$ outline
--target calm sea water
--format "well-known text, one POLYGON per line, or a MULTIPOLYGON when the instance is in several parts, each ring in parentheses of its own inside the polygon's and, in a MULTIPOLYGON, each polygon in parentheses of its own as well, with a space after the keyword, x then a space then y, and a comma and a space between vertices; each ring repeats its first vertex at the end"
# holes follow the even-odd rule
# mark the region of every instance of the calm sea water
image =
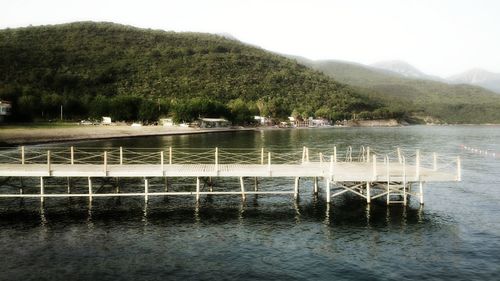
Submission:
MULTIPOLYGON (((245 202, 234 196, 203 197, 198 205, 192 197, 152 198, 146 206, 142 198, 96 198, 90 207, 86 199, 48 198, 43 208, 37 200, 0 199, 0 280, 299 280, 423 280, 442 279, 465 280, 500 280, 500 141, 500 127, 455 126, 447 127, 431 127, 417 126, 401 128, 358 128, 287 130, 111 140, 64 144, 101 147, 125 146, 130 147, 283 147, 300 149, 304 146, 354 146, 367 145, 377 150, 393 149, 397 146, 449 155, 460 155, 463 160, 463 181, 459 183, 426 184, 425 189, 425 206, 421 207, 415 199, 407 208, 399 205, 389 206, 377 200, 368 206, 360 199, 349 195, 337 198, 327 207, 322 194, 317 198, 310 194, 311 180, 303 180, 300 200, 296 202, 289 196, 249 196, 245 202), (461 150, 461 145, 497 152, 497 157, 461 150)), ((289 189, 292 185, 292 180, 266 183, 289 189)), ((141 182, 128 182, 129 188, 140 188, 141 182)))

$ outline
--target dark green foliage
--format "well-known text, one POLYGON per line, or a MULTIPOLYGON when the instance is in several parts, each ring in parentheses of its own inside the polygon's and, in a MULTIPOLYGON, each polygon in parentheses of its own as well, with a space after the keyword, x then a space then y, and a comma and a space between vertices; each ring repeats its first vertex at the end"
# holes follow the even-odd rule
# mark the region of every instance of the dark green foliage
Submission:
POLYGON ((297 108, 312 115, 321 108, 320 114, 333 118, 363 111, 371 112, 381 106, 360 96, 351 89, 320 73, 298 64, 294 61, 239 42, 214 35, 194 33, 179 33, 141 29, 109 23, 84 22, 59 25, 0 30, 0 98, 13 101, 15 117, 19 119, 57 118, 62 104, 66 119, 93 118, 110 115, 115 120, 135 120, 152 121, 160 116, 173 115, 177 120, 188 121, 203 116, 232 118, 235 122, 249 123, 248 113, 284 118, 297 108), (248 104, 248 108, 242 107, 241 102, 248 104))

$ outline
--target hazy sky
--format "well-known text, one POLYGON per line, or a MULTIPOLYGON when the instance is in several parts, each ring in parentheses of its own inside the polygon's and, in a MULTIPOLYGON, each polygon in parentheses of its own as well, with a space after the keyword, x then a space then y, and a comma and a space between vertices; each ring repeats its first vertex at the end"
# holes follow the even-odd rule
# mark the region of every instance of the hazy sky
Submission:
POLYGON ((113 22, 148 28, 181 31, 194 31, 216 33, 229 33, 242 41, 257 45, 271 51, 302 56, 313 59, 335 59, 353 61, 368 64, 379 61, 397 59, 407 61, 425 72, 445 76, 476 67, 484 68, 491 71, 500 72, 500 0, 366 0, 334 1, 310 0, 298 1, 260 0, 248 1, 228 0, 204 1, 190 0, 168 1, 85 0, 81 1, 59 0, 0 0, 0 28, 61 23, 88 20, 113 22))

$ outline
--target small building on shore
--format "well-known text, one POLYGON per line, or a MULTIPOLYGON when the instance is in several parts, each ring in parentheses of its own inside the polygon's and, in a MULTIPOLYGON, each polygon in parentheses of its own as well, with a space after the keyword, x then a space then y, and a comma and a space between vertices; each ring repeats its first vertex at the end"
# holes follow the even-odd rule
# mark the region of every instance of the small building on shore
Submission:
POLYGON ((228 127, 232 124, 227 120, 222 118, 202 118, 200 119, 199 120, 199 124, 200 128, 221 128, 228 127))
POLYGON ((5 119, 5 117, 10 115, 11 113, 12 106, 10 102, 6 101, 1 101, 0 99, 0 122, 3 122, 5 119))
POLYGON ((270 118, 262 116, 254 116, 254 120, 259 123, 259 124, 264 126, 268 125, 272 125, 272 122, 270 118))

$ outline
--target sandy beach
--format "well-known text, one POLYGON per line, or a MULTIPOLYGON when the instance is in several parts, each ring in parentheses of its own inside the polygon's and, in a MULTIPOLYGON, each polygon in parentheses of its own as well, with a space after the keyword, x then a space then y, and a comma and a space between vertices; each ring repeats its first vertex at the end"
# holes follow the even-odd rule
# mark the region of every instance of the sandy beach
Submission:
POLYGON ((176 135, 187 134, 211 133, 250 130, 254 128, 231 128, 209 129, 174 127, 152 126, 133 127, 129 126, 78 126, 37 127, 0 127, 0 144, 5 145, 14 145, 29 144, 53 142, 79 140, 137 137, 146 136, 176 135))

